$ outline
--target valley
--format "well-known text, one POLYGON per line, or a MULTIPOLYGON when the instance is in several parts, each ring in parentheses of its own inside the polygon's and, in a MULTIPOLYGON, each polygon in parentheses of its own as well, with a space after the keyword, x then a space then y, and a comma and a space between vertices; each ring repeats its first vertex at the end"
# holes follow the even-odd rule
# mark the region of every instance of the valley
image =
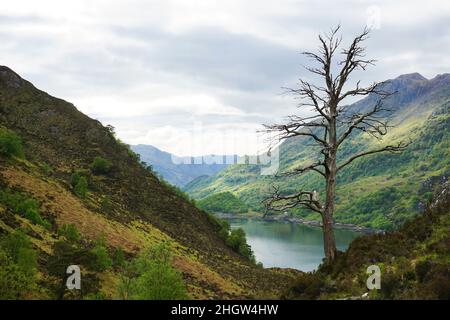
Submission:
MULTIPOLYGON (((343 170, 337 182, 340 191, 337 200, 337 211, 335 215, 335 223, 348 224, 363 228, 392 230, 400 226, 407 220, 418 214, 427 204, 437 185, 448 178, 450 171, 449 136, 450 120, 449 116, 450 108, 450 74, 443 74, 429 80, 418 74, 410 74, 400 76, 389 81, 387 89, 398 92, 383 102, 386 108, 393 111, 382 115, 389 118, 393 126, 383 140, 392 142, 408 138, 412 143, 403 154, 379 154, 358 160, 343 170)), ((261 176, 257 165, 233 165, 211 176, 202 176, 187 184, 183 189, 200 203, 217 212, 234 212, 229 210, 231 203, 240 203, 237 207, 267 215, 275 214, 266 210, 261 202, 270 194, 272 185, 277 185, 288 191, 295 191, 295 186, 302 186, 307 189, 319 190, 323 189, 323 183, 318 176, 311 172, 299 177, 284 177, 282 173, 315 161, 317 152, 304 138, 296 137, 283 142, 280 147, 280 168, 278 174, 273 176, 261 176), (226 205, 214 198, 226 193, 230 194, 226 205)), ((343 146, 341 157, 371 146, 383 145, 383 143, 358 132, 343 146)), ((314 223, 320 219, 318 214, 304 209, 294 208, 288 212, 301 220, 314 223)), ((376 101, 370 96, 353 104, 352 108, 368 109, 376 101)), ((238 209, 235 213, 242 213, 242 209, 238 209)))

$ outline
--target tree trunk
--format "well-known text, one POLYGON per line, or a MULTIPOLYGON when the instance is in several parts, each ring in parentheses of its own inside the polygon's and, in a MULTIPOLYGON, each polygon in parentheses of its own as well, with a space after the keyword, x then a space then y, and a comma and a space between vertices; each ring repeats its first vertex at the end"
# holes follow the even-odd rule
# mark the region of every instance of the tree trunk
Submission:
POLYGON ((331 120, 329 124, 329 143, 330 147, 327 155, 325 159, 326 167, 326 196, 324 210, 322 215, 324 246, 324 250, 327 263, 333 262, 336 256, 336 247, 333 226, 333 220, 335 200, 335 194, 337 170, 336 161, 337 149, 336 126, 335 112, 336 108, 332 108, 331 116, 331 120))
POLYGON ((324 250, 327 263, 333 262, 336 256, 336 246, 333 227, 334 202, 335 190, 335 182, 336 184, 335 173, 329 176, 327 180, 326 193, 326 199, 324 211, 322 217, 323 228, 324 250))

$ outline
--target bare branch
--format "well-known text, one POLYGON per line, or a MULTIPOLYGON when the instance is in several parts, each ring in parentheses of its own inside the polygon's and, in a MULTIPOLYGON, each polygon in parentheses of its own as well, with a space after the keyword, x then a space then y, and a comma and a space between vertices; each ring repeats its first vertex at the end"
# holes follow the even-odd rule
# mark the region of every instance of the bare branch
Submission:
POLYGON ((264 203, 267 210, 278 211, 283 211, 295 207, 299 205, 303 206, 311 210, 322 214, 322 210, 323 206, 319 203, 317 192, 313 191, 301 191, 297 193, 286 195, 282 195, 279 191, 279 187, 275 186, 272 186, 273 190, 271 197, 265 200, 264 203))
POLYGON ((291 176, 300 175, 309 171, 314 171, 325 177, 325 173, 318 168, 326 166, 325 165, 325 163, 321 161, 319 161, 307 166, 301 167, 296 168, 291 171, 283 173, 282 175, 287 176, 291 176))
POLYGON ((390 111, 392 110, 383 107, 382 101, 381 99, 376 102, 373 108, 369 111, 365 113, 354 113, 349 116, 345 116, 343 113, 341 117, 348 118, 347 120, 339 119, 337 120, 343 125, 347 125, 347 128, 337 140, 337 146, 343 143, 344 140, 355 130, 359 130, 367 133, 379 139, 380 137, 385 135, 389 126, 387 119, 379 119, 376 114, 383 111, 390 111))
POLYGON ((389 145, 381 148, 368 151, 362 152, 351 157, 337 167, 337 171, 341 170, 343 168, 348 165, 355 160, 361 157, 366 156, 372 154, 384 152, 396 153, 403 152, 411 143, 411 141, 407 142, 399 142, 396 146, 392 145, 389 145))

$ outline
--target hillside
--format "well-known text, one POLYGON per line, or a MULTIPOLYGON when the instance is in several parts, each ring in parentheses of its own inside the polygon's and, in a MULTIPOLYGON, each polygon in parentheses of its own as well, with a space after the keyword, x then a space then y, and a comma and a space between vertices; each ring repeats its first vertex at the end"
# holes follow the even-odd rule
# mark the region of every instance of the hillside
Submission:
POLYGON ((218 212, 222 211, 228 213, 245 213, 249 211, 245 203, 229 192, 225 192, 223 193, 217 193, 203 199, 198 202, 198 206, 208 212, 218 212))
MULTIPOLYGON (((354 134, 342 147, 340 157, 344 158, 360 150, 391 142, 412 139, 412 143, 403 154, 378 154, 360 159, 343 170, 338 178, 336 222, 347 223, 380 229, 390 230, 399 226, 406 220, 422 210, 433 192, 436 183, 447 178, 450 172, 449 153, 450 129, 450 74, 443 74, 429 80, 416 73, 400 76, 390 81, 385 90, 398 93, 384 100, 384 106, 393 112, 383 115, 388 116, 393 127, 381 142, 360 133, 354 134)), ((248 205, 252 210, 265 213, 261 202, 270 192, 270 185, 275 184, 285 191, 298 191, 298 188, 323 190, 323 182, 318 175, 310 173, 300 177, 285 177, 263 176, 259 175, 260 169, 254 165, 233 165, 211 177, 200 177, 188 184, 184 189, 196 199, 200 200, 215 193, 231 192, 248 205)), ((306 139, 292 138, 280 144, 280 173, 315 161, 317 152, 306 139)), ((349 107, 361 110, 369 109, 375 101, 374 96, 369 96, 349 107)), ((305 210, 293 209, 293 213, 308 220, 320 220, 318 215, 305 210)))
POLYGON ((158 173, 166 180, 170 183, 179 187, 182 187, 200 176, 210 176, 226 168, 228 165, 225 160, 224 156, 213 156, 179 157, 164 151, 162 151, 155 147, 150 145, 141 145, 130 145, 131 149, 138 154, 145 163, 152 166, 154 171, 158 173), (219 161, 213 161, 217 159, 219 161))
POLYGON ((321 265, 317 272, 304 274, 299 277, 293 285, 283 296, 287 299, 403 299, 409 300, 424 299, 435 299, 450 300, 450 182, 438 186, 438 191, 423 214, 407 223, 398 231, 381 235, 370 235, 356 238, 345 253, 340 253, 336 261, 331 265, 321 265), (381 272, 381 289, 368 291, 366 285, 368 275, 366 271, 369 265, 377 265, 381 272))
MULTIPOLYGON (((240 298, 276 296, 292 279, 291 272, 261 268, 229 248, 219 234, 223 226, 172 189, 159 181, 155 174, 141 165, 136 155, 99 122, 84 115, 71 104, 39 90, 8 68, 0 66, 0 131, 1 135, 0 166, 0 230, 1 250, 10 248, 9 257, 0 252, 0 272, 8 274, 24 265, 22 255, 31 261, 36 254, 38 287, 20 294, 19 298, 53 299, 71 297, 53 288, 65 278, 65 269, 59 269, 67 264, 79 263, 89 271, 85 276, 93 286, 84 287, 81 298, 92 297, 117 298, 117 284, 123 277, 121 266, 146 248, 165 243, 171 248, 173 255, 172 267, 182 274, 183 280, 187 285, 188 296, 192 298, 240 298), (18 255, 13 254, 17 243, 24 245, 18 255), (97 265, 91 266, 91 254, 96 257, 97 265), (23 153, 18 147, 23 144, 23 153), (10 258, 18 263, 13 265, 10 258)), ((8 294, 4 282, 0 294, 8 294)), ((5 275, 1 281, 9 281, 5 275)))

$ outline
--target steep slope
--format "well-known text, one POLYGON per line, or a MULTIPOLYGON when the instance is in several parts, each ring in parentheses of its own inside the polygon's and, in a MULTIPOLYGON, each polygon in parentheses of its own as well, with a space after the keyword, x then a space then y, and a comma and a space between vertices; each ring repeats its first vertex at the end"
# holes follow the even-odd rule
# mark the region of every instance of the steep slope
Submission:
MULTIPOLYGON (((59 238, 58 232, 63 225, 72 224, 77 227, 84 239, 91 241, 103 238, 110 250, 122 248, 127 256, 133 255, 142 249, 163 242, 169 242, 175 251, 174 266, 183 273, 191 298, 217 298, 273 296, 292 279, 289 273, 261 269, 228 248, 218 234, 221 226, 206 214, 162 184, 154 175, 140 164, 135 154, 124 145, 117 141, 112 133, 98 122, 81 113, 71 104, 39 90, 6 67, 0 67, 0 127, 15 131, 23 140, 25 158, 10 158, 0 157, 0 189, 8 200, 13 195, 25 195, 31 199, 28 203, 36 203, 42 216, 50 225, 33 224, 13 210, 8 201, 0 203, 0 233, 7 234, 19 229, 24 230, 31 238, 34 246, 39 249, 39 268, 43 282, 47 283, 48 260, 55 254, 53 246, 59 238), (79 197, 71 185, 74 171, 87 169, 96 157, 104 157, 111 165, 106 174, 88 174, 89 191, 86 197, 79 197)), ((113 270, 100 275, 104 289, 114 297, 113 283, 118 279, 113 270)), ((49 298, 44 291, 38 297, 49 298)))
POLYGON ((182 187, 198 177, 203 175, 210 176, 226 168, 228 165, 224 159, 224 156, 216 156, 180 157, 176 156, 150 145, 141 145, 132 145, 130 146, 133 151, 140 155, 141 159, 149 165, 166 180, 170 183, 177 186, 182 187))
MULTIPOLYGON (((450 74, 439 75, 429 81, 417 73, 401 76, 390 81, 386 89, 398 92, 384 101, 384 105, 393 111, 385 116, 390 118, 393 127, 381 143, 360 133, 354 134, 342 147, 340 157, 345 158, 361 150, 375 147, 384 143, 410 139, 414 142, 402 155, 380 154, 357 160, 343 171, 338 179, 337 211, 335 216, 336 222, 357 224, 363 226, 384 229, 392 229, 400 224, 423 208, 433 190, 434 182, 447 178, 450 171, 449 156, 450 134, 449 130, 450 92, 450 74)), ((246 165, 233 165, 211 177, 201 177, 186 185, 185 190, 198 200, 215 193, 232 192, 256 211, 263 212, 262 200, 270 194, 270 185, 274 183, 280 185, 281 190, 296 191, 300 188, 322 190, 323 181, 313 173, 297 178, 281 178, 262 176, 258 167, 246 165)), ((280 173, 295 168, 315 160, 318 151, 305 139, 301 138, 286 140, 280 147, 280 173)), ((370 109, 376 99, 372 95, 349 107, 360 110, 370 109)), ((293 213, 310 220, 319 220, 318 215, 304 210, 293 209, 293 213)))

